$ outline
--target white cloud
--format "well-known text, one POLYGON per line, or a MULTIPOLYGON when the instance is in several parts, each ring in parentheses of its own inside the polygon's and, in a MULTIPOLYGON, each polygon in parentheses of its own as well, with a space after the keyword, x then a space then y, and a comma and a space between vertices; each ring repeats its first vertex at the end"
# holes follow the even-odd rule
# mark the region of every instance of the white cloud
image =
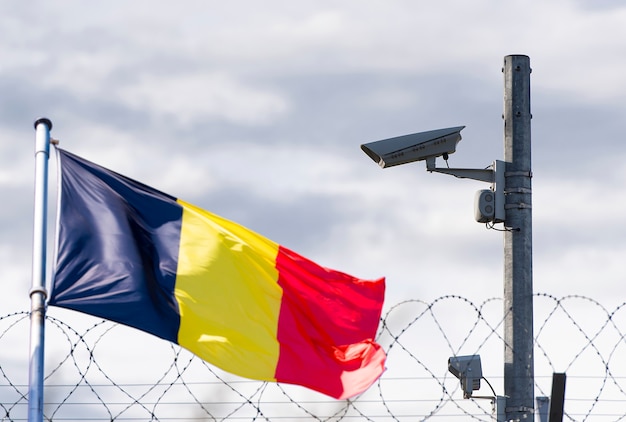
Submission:
POLYGON ((289 108, 287 99, 278 93, 246 84, 230 75, 219 73, 191 73, 172 76, 150 74, 140 77, 138 81, 121 88, 119 94, 125 103, 138 110, 149 111, 166 118, 178 120, 185 124, 196 121, 220 120, 247 125, 266 124, 285 114, 289 108))
POLYGON ((24 188, 29 187, 34 181, 34 129, 31 133, 27 131, 21 132, 10 130, 0 130, 0 188, 24 188), (27 133, 32 136, 32 142, 30 145, 23 142, 22 137, 27 133), (28 149, 23 147, 28 145, 28 149))
POLYGON ((546 226, 566 227, 578 231, 609 230, 616 222, 620 222, 626 213, 626 182, 603 176, 604 171, 599 169, 598 173, 599 179, 549 179, 537 180, 534 187, 533 210, 537 213, 536 217, 537 223, 546 226))

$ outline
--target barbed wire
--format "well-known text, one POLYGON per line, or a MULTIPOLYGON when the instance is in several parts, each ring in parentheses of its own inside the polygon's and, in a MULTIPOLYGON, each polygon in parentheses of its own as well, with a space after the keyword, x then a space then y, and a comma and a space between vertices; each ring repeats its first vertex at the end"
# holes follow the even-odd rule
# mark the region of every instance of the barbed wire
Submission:
MULTIPOLYGON (((373 387, 354 399, 338 401, 297 386, 244 380, 218 370, 182 348, 133 329, 77 313, 54 308, 47 310, 44 418, 49 421, 175 421, 188 420, 217 421, 232 420, 267 421, 282 420, 353 421, 494 420, 495 395, 503 395, 503 354, 505 343, 502 331, 506 311, 501 298, 491 298, 477 304, 462 296, 446 295, 432 301, 406 300, 389 307, 382 318, 377 338, 388 354, 386 371, 373 387), (464 399, 458 380, 448 372, 447 361, 450 356, 480 354, 485 380, 475 398, 464 399)), ((537 396, 549 396, 552 372, 567 372, 565 419, 572 421, 626 421, 626 411, 622 404, 626 397, 625 333, 620 327, 626 326, 626 303, 610 310, 592 298, 573 295, 559 298, 541 293, 534 298, 535 388, 537 396)), ((28 311, 0 316, 0 408, 2 422, 27 420, 28 394, 28 311)))

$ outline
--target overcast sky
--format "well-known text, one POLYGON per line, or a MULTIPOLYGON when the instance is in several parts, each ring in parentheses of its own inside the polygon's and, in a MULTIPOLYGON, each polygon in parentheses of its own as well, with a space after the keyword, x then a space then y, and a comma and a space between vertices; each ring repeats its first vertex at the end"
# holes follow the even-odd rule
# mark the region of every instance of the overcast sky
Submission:
POLYGON ((503 157, 503 57, 512 53, 530 56, 532 110, 534 291, 559 296, 570 294, 588 295, 611 307, 624 301, 624 257, 626 253, 626 144, 622 128, 626 117, 626 6, 614 1, 557 0, 545 2, 483 0, 397 1, 200 1, 181 2, 111 1, 1 2, 0 9, 0 188, 3 199, 0 211, 0 276, 5 292, 0 299, 2 314, 27 309, 31 269, 34 120, 43 115, 53 121, 52 135, 65 149, 242 224, 326 266, 367 278, 387 276, 387 307, 409 297, 430 301, 447 294, 458 294, 479 302, 502 295, 502 234, 473 221, 474 192, 488 185, 426 172, 423 162, 382 170, 359 149, 361 143, 427 130, 465 125, 456 153, 450 156, 449 166, 482 168, 503 157))

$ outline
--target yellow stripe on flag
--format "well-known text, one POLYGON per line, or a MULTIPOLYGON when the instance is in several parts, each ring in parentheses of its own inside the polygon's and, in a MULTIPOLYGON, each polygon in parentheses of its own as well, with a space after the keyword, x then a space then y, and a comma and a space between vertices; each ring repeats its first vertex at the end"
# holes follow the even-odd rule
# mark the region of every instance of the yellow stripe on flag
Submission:
POLYGON ((178 302, 181 321, 178 336, 178 343, 200 357, 231 373, 250 378, 273 381, 279 354, 277 331, 282 293, 281 287, 277 284, 278 273, 274 265, 279 248, 277 244, 241 226, 178 199, 178 203, 183 207, 182 224, 176 281, 174 293, 178 302))

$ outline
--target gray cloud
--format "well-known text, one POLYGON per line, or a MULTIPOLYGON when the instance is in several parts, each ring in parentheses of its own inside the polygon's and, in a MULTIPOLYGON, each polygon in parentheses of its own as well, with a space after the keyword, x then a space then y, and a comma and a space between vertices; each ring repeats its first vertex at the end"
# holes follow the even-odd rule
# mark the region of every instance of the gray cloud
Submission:
POLYGON ((623 221, 626 166, 621 126, 626 113, 623 49, 626 33, 618 12, 607 2, 560 1, 535 4, 446 0, 435 4, 364 2, 188 2, 185 6, 147 2, 37 2, 0 5, 0 191, 4 199, 0 211, 0 249, 5 252, 0 277, 18 284, 0 300, 6 312, 25 309, 30 271, 34 120, 43 114, 51 118, 62 147, 231 219, 326 265, 365 277, 388 276, 388 306, 406 297, 431 300, 444 294, 460 294, 480 300, 502 294, 502 235, 472 221, 473 192, 488 185, 426 173, 423 163, 381 171, 358 147, 363 142, 448 126, 466 125, 461 143, 449 162, 454 167, 483 167, 503 157, 502 58, 509 53, 529 54, 532 66, 533 198, 536 290, 557 294, 575 293, 617 300, 623 274, 620 255, 625 249, 623 221))

